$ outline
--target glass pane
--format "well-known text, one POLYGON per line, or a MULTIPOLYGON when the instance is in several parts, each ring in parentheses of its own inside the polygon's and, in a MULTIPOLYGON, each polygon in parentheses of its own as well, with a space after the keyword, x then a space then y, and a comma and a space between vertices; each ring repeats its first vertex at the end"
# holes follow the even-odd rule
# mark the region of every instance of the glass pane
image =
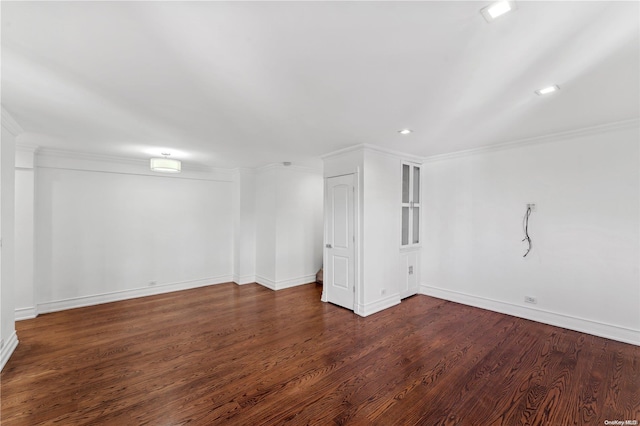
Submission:
POLYGON ((420 202, 420 168, 418 167, 414 167, 413 172, 413 200, 416 204, 420 202))
POLYGON ((413 216, 412 243, 417 245, 420 241, 419 240, 419 232, 420 212, 419 214, 420 209, 418 207, 414 207, 413 210, 413 216))
POLYGON ((402 178, 402 203, 409 203, 410 201, 410 195, 409 190, 410 192, 409 184, 410 186, 410 169, 409 165, 403 165, 402 178))
POLYGON ((409 207, 403 207, 402 210, 402 245, 408 245, 409 243, 409 207))

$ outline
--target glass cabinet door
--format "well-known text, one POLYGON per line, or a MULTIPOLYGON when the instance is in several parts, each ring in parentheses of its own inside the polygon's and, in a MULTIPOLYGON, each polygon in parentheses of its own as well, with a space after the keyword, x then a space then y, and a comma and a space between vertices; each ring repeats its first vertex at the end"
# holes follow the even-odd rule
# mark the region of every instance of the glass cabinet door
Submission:
POLYGON ((420 203, 421 199, 420 190, 420 165, 409 163, 402 163, 402 215, 401 246, 406 247, 420 244, 420 203))

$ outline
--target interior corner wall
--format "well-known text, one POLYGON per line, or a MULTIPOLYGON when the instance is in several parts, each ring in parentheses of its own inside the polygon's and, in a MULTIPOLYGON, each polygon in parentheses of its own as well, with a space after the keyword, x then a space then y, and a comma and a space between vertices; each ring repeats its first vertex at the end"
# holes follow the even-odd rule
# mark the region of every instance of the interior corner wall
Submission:
POLYGON ((238 170, 234 176, 233 209, 234 236, 233 241, 234 245, 233 256, 234 265, 233 268, 234 282, 238 284, 246 284, 256 282, 256 181, 254 172, 251 170, 238 170))
POLYGON ((37 314, 34 290, 34 252, 35 248, 34 221, 35 186, 34 163, 35 149, 17 145, 16 150, 15 182, 15 304, 16 320, 34 318, 37 314))
POLYGON ((275 290, 276 276, 276 234, 277 212, 277 179, 276 170, 272 169, 258 170, 256 176, 256 210, 257 214, 256 221, 256 282, 275 290))
POLYGON ((1 234, 0 267, 0 371, 4 366, 18 343, 15 328, 15 302, 14 287, 15 277, 14 273, 15 249, 14 229, 15 225, 15 135, 4 127, 5 114, 3 110, 3 124, 1 129, 0 158, 0 230, 1 234))
POLYGON ((422 293, 571 329, 640 345, 640 132, 637 123, 630 126, 614 126, 553 138, 548 141, 426 162, 423 167, 424 210, 423 219, 422 293), (531 215, 529 225, 533 248, 527 257, 523 257, 527 246, 523 241, 523 220, 527 203, 536 203, 536 209, 531 215), (525 295, 537 298, 537 304, 524 304, 525 295))
POLYGON ((276 237, 276 280, 278 289, 306 283, 314 282, 316 274, 322 265, 323 241, 323 182, 322 175, 318 172, 287 168, 280 169, 278 175, 276 237))
POLYGON ((323 191, 322 174, 293 167, 271 166, 256 171, 256 282, 275 290, 315 281, 315 275, 322 263, 323 191))
POLYGON ((140 173, 121 172, 118 164, 103 163, 99 171, 89 162, 77 159, 72 167, 68 159, 59 159, 39 154, 37 158, 35 228, 36 239, 35 284, 36 302, 40 313, 231 281, 233 264, 232 181, 210 178, 206 175, 192 179, 187 172, 177 175, 152 174, 140 164, 140 173))

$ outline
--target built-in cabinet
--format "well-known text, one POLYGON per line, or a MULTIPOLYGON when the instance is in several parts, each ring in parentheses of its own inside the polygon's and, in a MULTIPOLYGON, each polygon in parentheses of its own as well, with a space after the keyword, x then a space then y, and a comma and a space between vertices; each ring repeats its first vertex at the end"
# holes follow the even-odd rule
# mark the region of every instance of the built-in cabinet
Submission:
POLYGON ((421 236, 420 237, 421 208, 420 165, 415 163, 406 162, 402 162, 401 231, 400 240, 400 266, 401 270, 400 291, 401 298, 405 298, 418 293, 419 283, 419 276, 418 278, 419 267, 421 236))
POLYGON ((401 245, 403 248, 420 245, 420 208, 421 204, 420 187, 420 165, 412 163, 402 162, 402 217, 401 222, 402 226, 401 237, 401 245))

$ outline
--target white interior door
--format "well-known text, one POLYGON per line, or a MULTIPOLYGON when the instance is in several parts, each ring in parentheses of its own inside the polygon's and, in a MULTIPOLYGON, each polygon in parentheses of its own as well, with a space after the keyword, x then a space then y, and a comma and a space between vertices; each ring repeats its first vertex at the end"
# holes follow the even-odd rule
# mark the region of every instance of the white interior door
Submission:
POLYGON ((324 284, 327 295, 327 301, 352 310, 354 309, 355 276, 355 269, 354 208, 354 175, 346 175, 327 179, 327 205, 325 214, 326 228, 325 243, 326 257, 324 277, 324 284))

